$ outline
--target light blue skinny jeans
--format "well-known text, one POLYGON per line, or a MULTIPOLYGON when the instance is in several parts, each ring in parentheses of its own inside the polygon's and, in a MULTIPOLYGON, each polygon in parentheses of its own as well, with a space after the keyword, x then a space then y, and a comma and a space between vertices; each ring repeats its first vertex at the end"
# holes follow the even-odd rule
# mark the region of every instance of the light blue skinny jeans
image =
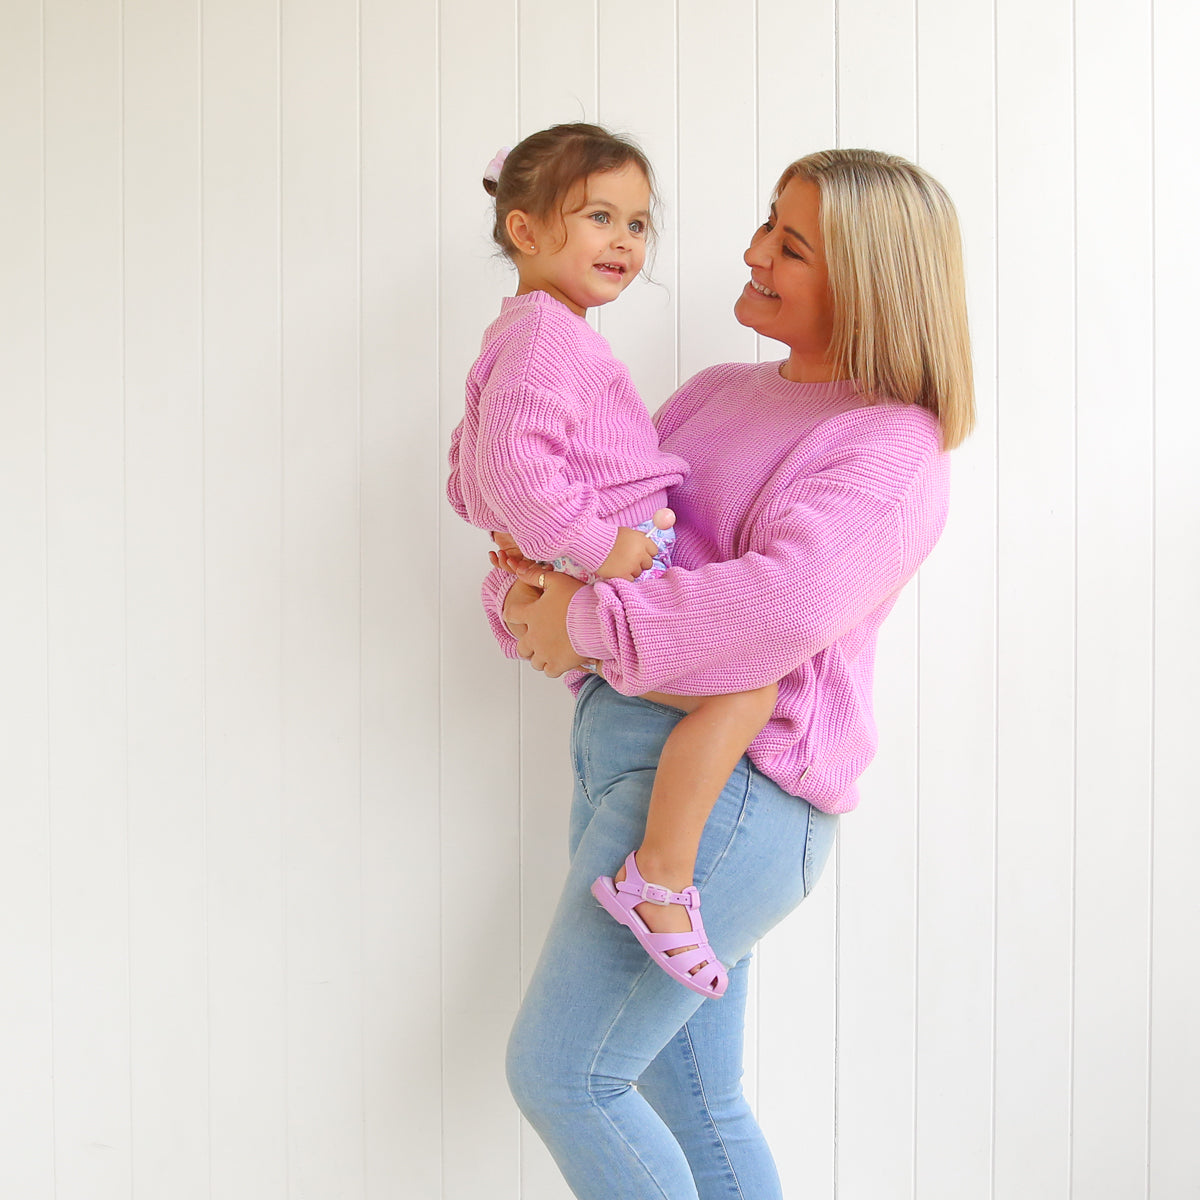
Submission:
POLYGON ((649 701, 621 696, 598 677, 587 680, 577 700, 571 746, 576 778, 570 825, 570 869, 563 893, 508 1045, 508 1079, 518 1105, 550 1150, 569 1185, 580 1200, 782 1200, 774 1159, 741 1090, 743 1032, 750 954, 755 943, 805 897, 821 871, 832 845, 837 819, 780 790, 743 756, 706 824, 695 870, 706 929, 717 955, 731 968, 724 998, 707 1000, 676 983, 649 959, 634 937, 595 902, 588 889, 598 875, 613 875, 642 837, 655 770, 663 744, 682 713, 649 701))

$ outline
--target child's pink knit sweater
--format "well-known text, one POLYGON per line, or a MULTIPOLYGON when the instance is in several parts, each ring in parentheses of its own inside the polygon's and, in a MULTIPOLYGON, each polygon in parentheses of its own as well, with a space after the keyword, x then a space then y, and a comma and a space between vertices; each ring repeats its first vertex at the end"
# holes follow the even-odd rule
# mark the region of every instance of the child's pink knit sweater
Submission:
MULTIPOLYGON (((877 740, 871 704, 876 633, 902 587, 933 548, 945 524, 950 468, 932 413, 890 402, 865 407, 850 383, 794 384, 779 376, 779 363, 722 365, 706 370, 683 386, 657 416, 662 447, 689 460, 692 473, 669 494, 682 530, 673 568, 658 580, 605 582, 579 589, 568 611, 568 633, 579 654, 602 660, 605 679, 624 695, 658 691, 697 695, 745 690, 778 680, 781 694, 773 717, 748 750, 752 761, 783 788, 828 812, 847 812, 858 803, 856 782, 874 754, 877 740)), ((485 582, 485 606, 498 639, 511 656, 516 645, 498 615, 512 577, 496 571, 485 582)), ((567 680, 577 688, 587 676, 575 671, 567 680)))
POLYGON ((547 562, 564 555, 593 573, 613 548, 618 526, 638 526, 667 503, 665 489, 679 483, 688 468, 684 459, 661 452, 654 425, 623 364, 613 356, 607 342, 580 317, 542 291, 504 299, 500 315, 485 332, 481 352, 468 376, 465 418, 452 433, 448 497, 458 514, 479 528, 511 532, 527 556, 547 562))

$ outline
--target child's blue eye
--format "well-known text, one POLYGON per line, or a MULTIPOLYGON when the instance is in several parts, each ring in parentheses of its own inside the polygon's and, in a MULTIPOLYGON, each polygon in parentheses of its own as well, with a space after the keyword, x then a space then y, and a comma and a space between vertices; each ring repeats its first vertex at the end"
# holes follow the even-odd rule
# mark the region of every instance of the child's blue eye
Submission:
POLYGON ((644 231, 644 224, 640 221, 634 221, 630 223, 630 230, 636 234, 642 234, 644 231))
POLYGON ((592 214, 592 218, 599 223, 608 223, 609 219, 608 213, 603 211, 599 211, 592 214))

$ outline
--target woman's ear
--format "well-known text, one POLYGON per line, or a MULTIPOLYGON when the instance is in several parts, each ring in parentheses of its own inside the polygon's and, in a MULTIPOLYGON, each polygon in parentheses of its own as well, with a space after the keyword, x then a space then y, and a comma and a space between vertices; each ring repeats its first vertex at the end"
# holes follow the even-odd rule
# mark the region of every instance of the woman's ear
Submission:
POLYGON ((524 211, 514 209, 509 212, 505 220, 505 229, 512 244, 520 252, 526 254, 537 254, 537 240, 530 215, 524 211))

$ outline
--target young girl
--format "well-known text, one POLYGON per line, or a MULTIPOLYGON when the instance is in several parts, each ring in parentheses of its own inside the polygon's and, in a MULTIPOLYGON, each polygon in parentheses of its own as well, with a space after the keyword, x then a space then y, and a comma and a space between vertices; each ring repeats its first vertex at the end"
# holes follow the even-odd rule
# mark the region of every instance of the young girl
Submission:
MULTIPOLYGON (((681 458, 660 452, 655 429, 625 367, 584 319, 588 308, 614 301, 642 269, 651 226, 652 172, 644 154, 633 144, 591 124, 568 124, 537 132, 491 163, 483 184, 495 200, 494 239, 517 268, 520 283, 484 336, 481 353, 468 375, 466 415, 452 435, 448 496, 459 516, 496 534, 500 563, 515 571, 533 559, 584 580, 635 580, 668 572, 674 530, 665 490, 680 483, 689 468, 681 458)), ((591 892, 613 918, 631 930, 654 962, 683 985, 710 998, 723 996, 728 978, 705 936, 693 871, 705 821, 733 769, 772 714, 778 688, 774 684, 755 691, 705 697, 670 695, 671 704, 685 712, 660 756, 643 841, 614 876, 597 877, 591 892)))

